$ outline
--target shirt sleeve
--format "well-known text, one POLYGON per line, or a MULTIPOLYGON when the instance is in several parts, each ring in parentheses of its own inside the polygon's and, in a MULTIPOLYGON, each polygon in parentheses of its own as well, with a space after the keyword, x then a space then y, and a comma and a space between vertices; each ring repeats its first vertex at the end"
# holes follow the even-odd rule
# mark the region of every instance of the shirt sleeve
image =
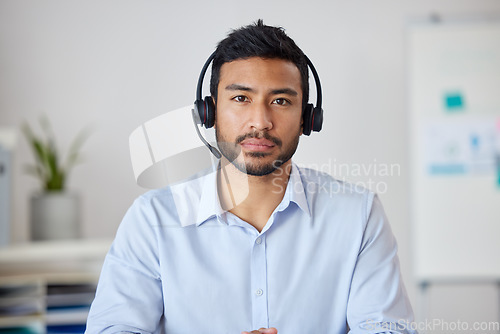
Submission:
POLYGON ((126 214, 119 228, 115 239, 105 259, 101 273, 95 298, 93 302, 88 316, 86 333, 135 333, 148 334, 157 332, 163 312, 162 286, 159 271, 159 266, 156 230, 158 224, 151 223, 154 216, 152 210, 147 209, 147 201, 139 197, 134 203, 126 214))
POLYGON ((347 319, 351 334, 384 333, 417 333, 412 329, 413 317, 413 312, 401 277, 396 242, 378 196, 371 194, 367 200, 367 215, 366 226, 353 275, 347 309, 347 319))

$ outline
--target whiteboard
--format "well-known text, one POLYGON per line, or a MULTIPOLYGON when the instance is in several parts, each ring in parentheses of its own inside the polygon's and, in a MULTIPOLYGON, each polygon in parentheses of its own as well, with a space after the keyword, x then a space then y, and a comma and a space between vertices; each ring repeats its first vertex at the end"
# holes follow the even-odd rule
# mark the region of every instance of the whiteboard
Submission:
POLYGON ((409 29, 408 52, 410 156, 411 164, 411 206, 413 255, 416 275, 419 280, 442 279, 500 279, 500 22, 466 23, 444 23, 412 25, 409 29))

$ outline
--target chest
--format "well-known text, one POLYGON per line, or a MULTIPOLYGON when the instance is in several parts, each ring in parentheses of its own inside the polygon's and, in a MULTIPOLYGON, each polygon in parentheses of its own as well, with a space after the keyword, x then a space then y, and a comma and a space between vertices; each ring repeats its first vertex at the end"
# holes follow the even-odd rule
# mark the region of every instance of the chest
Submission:
POLYGON ((295 325, 306 330, 316 330, 319 323, 325 323, 325 319, 337 319, 335 324, 328 324, 330 329, 345 326, 345 312, 351 276, 355 265, 357 252, 346 240, 351 239, 340 229, 313 228, 298 221, 277 221, 263 234, 238 226, 211 226, 185 229, 173 229, 164 234, 160 243, 160 259, 164 302, 165 326, 172 331, 177 323, 189 323, 194 327, 187 331, 208 333, 206 323, 214 333, 236 333, 246 329, 274 326, 283 330, 295 325))

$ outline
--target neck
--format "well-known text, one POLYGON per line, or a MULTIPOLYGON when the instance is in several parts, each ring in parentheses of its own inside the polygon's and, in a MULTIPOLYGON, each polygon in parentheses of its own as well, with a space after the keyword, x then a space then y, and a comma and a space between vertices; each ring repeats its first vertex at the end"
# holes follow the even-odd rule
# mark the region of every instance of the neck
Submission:
POLYGON ((217 179, 219 198, 222 208, 234 214, 254 227, 260 232, 267 222, 272 213, 282 200, 286 189, 292 165, 290 160, 278 168, 273 172, 264 176, 256 176, 248 175, 240 171, 223 157, 217 179))

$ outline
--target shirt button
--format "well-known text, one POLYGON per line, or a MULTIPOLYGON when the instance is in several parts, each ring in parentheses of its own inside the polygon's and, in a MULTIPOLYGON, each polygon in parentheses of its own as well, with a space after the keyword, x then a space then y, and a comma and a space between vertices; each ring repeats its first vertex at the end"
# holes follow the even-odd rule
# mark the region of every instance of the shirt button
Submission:
POLYGON ((259 246, 262 242, 262 240, 260 237, 256 239, 256 244, 259 244, 259 246))
POLYGON ((257 289, 255 293, 257 296, 261 296, 263 294, 263 290, 261 289, 257 289))

